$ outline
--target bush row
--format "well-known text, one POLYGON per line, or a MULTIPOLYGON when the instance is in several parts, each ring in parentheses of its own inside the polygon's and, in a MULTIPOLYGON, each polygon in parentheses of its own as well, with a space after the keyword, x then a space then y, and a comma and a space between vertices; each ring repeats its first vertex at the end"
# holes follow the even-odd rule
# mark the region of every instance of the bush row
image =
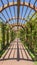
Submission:
POLYGON ((2 50, 6 48, 10 43, 12 41, 15 39, 15 35, 16 35, 14 31, 13 31, 9 25, 9 24, 0 23, 0 32, 1 30, 0 35, 0 50, 2 50))
MULTIPOLYGON (((31 21, 27 22, 25 25, 25 30, 21 29, 20 32, 20 38, 24 45, 25 46, 37 57, 37 21, 36 17, 34 18, 32 18, 31 21)), ((37 14, 36 15, 37 17, 37 14)))

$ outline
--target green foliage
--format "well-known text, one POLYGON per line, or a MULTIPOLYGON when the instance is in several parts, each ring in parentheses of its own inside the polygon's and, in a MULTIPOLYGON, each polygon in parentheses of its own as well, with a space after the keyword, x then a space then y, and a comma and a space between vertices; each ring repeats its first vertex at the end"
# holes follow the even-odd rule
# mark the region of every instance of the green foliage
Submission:
POLYGON ((9 24, 5 24, 1 22, 0 25, 0 35, 1 33, 0 38, 0 57, 1 57, 3 53, 4 53, 6 48, 8 47, 12 40, 13 41, 15 39, 16 33, 10 28, 9 24))
POLYGON ((36 16, 37 18, 37 14, 35 14, 35 17, 30 20, 30 21, 25 24, 26 25, 25 30, 24 32, 21 28, 20 33, 20 39, 25 43, 23 44, 29 48, 27 49, 31 49, 29 50, 35 54, 35 57, 37 57, 37 20, 36 16))
POLYGON ((16 35, 14 31, 12 29, 11 32, 11 41, 13 41, 14 40, 16 35))
POLYGON ((2 49, 4 49, 5 45, 5 26, 2 22, 2 49))
POLYGON ((1 50, 5 49, 6 46, 10 44, 9 43, 15 39, 15 33, 9 26, 9 24, 7 24, 1 23, 0 26, 1 24, 0 28, 2 29, 0 30, 1 32, 2 37, 1 35, 0 39, 0 45, 1 47, 0 46, 1 50))

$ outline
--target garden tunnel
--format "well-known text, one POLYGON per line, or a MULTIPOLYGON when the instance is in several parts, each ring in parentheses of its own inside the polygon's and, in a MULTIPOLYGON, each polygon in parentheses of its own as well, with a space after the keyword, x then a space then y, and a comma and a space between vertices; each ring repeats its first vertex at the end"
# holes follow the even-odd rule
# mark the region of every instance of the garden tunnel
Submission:
MULTIPOLYGON (((0 31, 1 31, 0 33, 2 34, 0 35, 0 43, 3 43, 1 45, 3 50, 6 47, 6 45, 9 45, 10 42, 15 38, 16 35, 15 32, 12 29, 14 26, 21 26, 25 30, 26 27, 26 32, 28 33, 27 31, 28 29, 27 29, 26 23, 27 23, 31 21, 33 22, 35 20, 37 24, 37 0, 0 0, 0 31), (13 38, 12 37, 11 34, 13 35, 13 38), (33 19, 35 19, 33 20, 33 19), (3 38, 1 39, 1 38, 3 38), (15 36, 14 35, 15 35, 15 36), (1 41, 2 40, 2 41, 1 41)), ((32 32, 32 28, 31 28, 31 32, 32 32)), ((29 23, 30 26, 32 25, 29 23)), ((28 41, 27 41, 28 42, 28 41)))

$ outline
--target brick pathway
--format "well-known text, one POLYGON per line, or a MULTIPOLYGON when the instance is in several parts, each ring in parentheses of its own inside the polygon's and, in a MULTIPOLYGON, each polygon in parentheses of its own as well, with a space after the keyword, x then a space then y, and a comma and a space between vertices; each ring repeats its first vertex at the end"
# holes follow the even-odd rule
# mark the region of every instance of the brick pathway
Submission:
POLYGON ((34 64, 31 58, 26 50, 20 40, 16 38, 10 45, 9 47, 6 51, 2 56, 0 59, 0 65, 34 65, 34 64))

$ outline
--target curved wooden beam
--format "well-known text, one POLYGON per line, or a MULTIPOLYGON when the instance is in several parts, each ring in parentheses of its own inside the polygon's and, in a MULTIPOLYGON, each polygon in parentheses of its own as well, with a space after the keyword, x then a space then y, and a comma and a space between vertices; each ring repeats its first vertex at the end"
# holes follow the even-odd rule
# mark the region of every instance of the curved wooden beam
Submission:
POLYGON ((17 18, 18 17, 11 17, 13 18, 9 18, 6 22, 10 22, 8 21, 18 19, 28 21, 27 19, 21 17, 17 18))
MULTIPOLYGON (((18 6, 19 2, 18 3, 16 2, 12 3, 14 2, 8 2, 10 3, 6 4, 5 5, 0 7, 0 12, 7 8, 11 6, 18 6)), ((30 8, 35 10, 37 13, 37 7, 32 4, 26 2, 22 3, 24 2, 20 2, 20 6, 25 6, 30 7, 30 8)))
POLYGON ((25 26, 26 28, 25 24, 19 24, 21 23, 17 24, 16 23, 14 24, 10 24, 11 29, 12 28, 16 26, 20 26, 21 27, 25 30, 25 26))

